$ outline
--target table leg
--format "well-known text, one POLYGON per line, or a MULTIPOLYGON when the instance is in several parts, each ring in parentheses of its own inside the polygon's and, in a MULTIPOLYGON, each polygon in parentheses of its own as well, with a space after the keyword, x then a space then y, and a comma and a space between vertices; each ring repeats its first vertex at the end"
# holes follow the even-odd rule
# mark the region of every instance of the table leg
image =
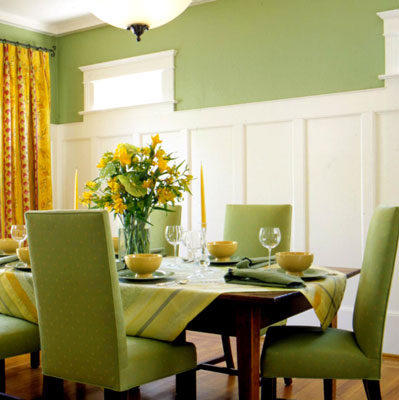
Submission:
MULTIPOLYGON (((336 392, 337 382, 334 378, 334 380, 332 380, 332 400, 335 400, 336 398, 336 392)), ((338 321, 337 316, 336 314, 332 321, 330 325, 333 328, 337 328, 338 326, 338 321)))
POLYGON ((260 309, 256 307, 237 308, 236 320, 237 354, 239 393, 239 400, 259 400, 260 361, 260 309))

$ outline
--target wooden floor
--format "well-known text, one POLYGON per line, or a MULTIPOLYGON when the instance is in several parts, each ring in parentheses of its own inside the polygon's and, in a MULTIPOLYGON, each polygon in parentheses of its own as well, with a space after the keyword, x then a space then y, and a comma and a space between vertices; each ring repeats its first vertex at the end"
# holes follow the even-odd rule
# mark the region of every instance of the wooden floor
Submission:
MULTIPOLYGON (((29 356, 21 356, 6 360, 7 393, 27 400, 40 399, 41 395, 42 376, 40 368, 35 370, 30 369, 29 356)), ((197 400, 233 400, 238 399, 238 391, 237 378, 221 374, 199 371, 197 375, 197 400)), ((283 381, 278 379, 278 398, 312 400, 323 399, 322 382, 317 380, 303 380, 295 379, 292 387, 284 387, 283 381)), ((382 390, 382 396, 384 400, 399 400, 399 358, 384 358, 381 384, 382 390)), ((174 378, 167 378, 141 387, 141 400, 170 400, 175 398, 175 385, 174 378)), ((220 341, 217 336, 188 333, 188 339, 196 344, 199 360, 209 359, 221 353, 220 346, 220 341)), ((103 398, 101 389, 89 386, 66 382, 64 399, 93 400, 99 400, 103 398)), ((358 381, 339 381, 337 388, 337 399, 348 400, 366 400, 362 383, 358 381)))

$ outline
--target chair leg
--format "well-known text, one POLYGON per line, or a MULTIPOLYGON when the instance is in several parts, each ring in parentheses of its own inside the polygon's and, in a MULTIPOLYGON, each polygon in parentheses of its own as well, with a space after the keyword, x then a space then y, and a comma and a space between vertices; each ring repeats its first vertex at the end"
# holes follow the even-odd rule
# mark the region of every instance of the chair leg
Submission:
POLYGON ((5 372, 5 361, 4 359, 0 359, 0 392, 1 392, 5 393, 6 389, 5 372))
POLYGON ((31 368, 35 369, 39 367, 40 365, 40 351, 36 351, 38 352, 32 352, 30 355, 31 368))
POLYGON ((277 395, 276 394, 276 383, 277 379, 275 378, 263 378, 262 376, 261 381, 261 400, 275 400, 277 395))
POLYGON ((196 400, 196 368, 176 375, 176 398, 183 400, 196 400))
POLYGON ((291 386, 292 384, 292 378, 284 378, 284 382, 285 386, 291 386))
POLYGON ((363 383, 367 397, 368 400, 381 400, 380 381, 376 380, 363 380, 363 383))
POLYGON ((222 339, 222 342, 224 354, 225 359, 227 368, 235 369, 234 368, 234 364, 231 347, 230 338, 228 335, 223 334, 221 335, 222 339))
POLYGON ((129 391, 125 391, 119 392, 108 389, 104 389, 104 400, 128 400, 128 397, 129 391))
POLYGON ((331 379, 325 379, 323 380, 324 396, 324 400, 333 400, 333 380, 331 379))
POLYGON ((61 379, 49 376, 43 375, 43 400, 47 400, 62 399, 64 390, 63 387, 63 380, 61 379))

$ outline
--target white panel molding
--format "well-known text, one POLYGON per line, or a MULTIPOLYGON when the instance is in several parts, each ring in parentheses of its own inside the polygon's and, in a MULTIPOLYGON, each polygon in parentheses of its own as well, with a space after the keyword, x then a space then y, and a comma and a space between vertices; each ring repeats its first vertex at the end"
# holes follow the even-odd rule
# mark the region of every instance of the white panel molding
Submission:
POLYGON ((244 125, 235 125, 232 129, 232 133, 233 139, 232 143, 233 147, 232 168, 232 174, 235 178, 233 181, 233 202, 236 204, 247 204, 247 159, 246 136, 246 129, 244 125))
MULTIPOLYGON (((134 113, 128 110, 98 113, 94 116, 84 115, 84 122, 60 125, 52 131, 57 160, 54 173, 58 180, 55 186, 55 198, 60 199, 58 207, 65 207, 70 200, 70 196, 63 198, 67 175, 62 172, 68 170, 69 181, 72 168, 65 156, 66 152, 78 154, 80 144, 88 147, 85 140, 89 140, 92 150, 81 166, 83 176, 93 176, 97 159, 89 160, 97 154, 96 147, 101 140, 108 140, 113 143, 131 138, 134 144, 141 145, 153 134, 179 134, 186 138, 188 165, 198 178, 200 151, 204 152, 208 162, 208 169, 206 187, 221 187, 217 194, 207 193, 207 207, 218 221, 218 226, 210 226, 209 237, 217 239, 220 235, 220 225, 223 203, 235 202, 242 203, 260 201, 261 190, 251 191, 252 195, 248 199, 249 183, 264 182, 263 158, 266 165, 274 165, 267 156, 270 147, 285 151, 283 140, 287 140, 287 161, 279 162, 279 168, 286 168, 281 175, 281 193, 272 193, 275 198, 294 204, 292 249, 299 250, 309 250, 310 232, 318 231, 318 242, 325 243, 315 255, 322 260, 331 260, 341 265, 358 266, 370 218, 376 205, 388 197, 390 203, 399 204, 394 187, 386 183, 382 197, 380 185, 381 176, 392 176, 385 171, 392 163, 381 164, 379 150, 384 139, 384 158, 395 160, 399 144, 399 136, 393 134, 396 129, 396 118, 383 118, 384 124, 378 123, 380 116, 388 116, 399 111, 399 91, 391 87, 385 88, 255 103, 176 112, 151 116, 134 113), (316 198, 324 192, 331 193, 329 204, 334 205, 335 198, 342 209, 330 207, 329 219, 356 221, 356 226, 351 223, 351 244, 342 242, 341 238, 346 231, 342 223, 342 236, 338 231, 323 231, 321 220, 313 221, 309 216, 309 204, 324 207, 316 198), (321 168, 327 168, 322 173, 316 193, 310 191, 309 173, 321 168), (341 180, 332 179, 331 165, 340 166, 341 180), (342 199, 351 198, 349 191, 352 186, 356 197, 349 208, 342 199), (261 159, 254 163, 254 154, 249 154, 249 143, 261 159), (325 163, 323 157, 317 153, 324 150, 333 164, 325 163), (325 135, 333 146, 330 150, 320 135, 325 135), (211 207, 213 203, 218 204, 217 212, 211 207), (248 176, 248 163, 251 168, 251 176, 248 176), (309 172, 311 155, 313 169, 309 172), (330 181, 335 187, 325 187, 330 181), (329 177, 329 181, 324 181, 323 176, 329 177), (311 144, 313 153, 308 153, 311 144), (347 170, 347 181, 343 171, 347 170), (211 164, 213 169, 210 174, 209 169, 211 164)), ((394 331, 399 328, 399 289, 393 284, 388 315, 384 351, 399 355, 399 350, 394 331)), ((340 326, 351 329, 353 302, 356 294, 357 280, 353 279, 348 282, 346 295, 340 313, 340 326)), ((188 228, 194 228, 198 218, 198 198, 199 188, 197 179, 193 185, 194 198, 189 197, 187 204, 188 228)), ((309 312, 293 319, 302 323, 314 323, 314 316, 309 312)), ((280 181, 273 181, 274 192, 278 191, 280 181)), ((341 223, 333 223, 334 227, 340 227, 341 223)), ((276 154, 272 154, 272 159, 277 161, 276 154)), ((267 171, 268 175, 273 176, 273 171, 267 171)))
POLYGON ((302 249, 302 251, 309 251, 308 214, 308 204, 307 200, 308 184, 307 151, 307 137, 306 120, 302 119, 294 119, 292 125, 292 166, 293 206, 293 221, 291 247, 293 250, 302 249))
POLYGON ((377 173, 378 169, 377 152, 376 116, 374 112, 368 112, 361 115, 361 170, 362 174, 361 179, 361 212, 362 216, 361 220, 362 250, 363 255, 367 235, 368 227, 374 210, 377 205, 377 173))

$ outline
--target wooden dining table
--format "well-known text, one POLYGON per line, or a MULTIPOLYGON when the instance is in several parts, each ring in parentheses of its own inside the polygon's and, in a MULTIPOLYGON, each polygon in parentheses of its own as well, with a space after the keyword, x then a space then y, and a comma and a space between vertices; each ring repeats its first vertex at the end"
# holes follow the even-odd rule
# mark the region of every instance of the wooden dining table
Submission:
MULTIPOLYGON (((239 400, 259 400, 260 362, 260 329, 313 308, 302 293, 290 291, 279 292, 268 292, 224 293, 219 296, 187 325, 186 330, 230 336, 236 337, 238 372, 239 400)), ((330 268, 345 273, 348 279, 360 273, 360 269, 354 268, 330 268)))

